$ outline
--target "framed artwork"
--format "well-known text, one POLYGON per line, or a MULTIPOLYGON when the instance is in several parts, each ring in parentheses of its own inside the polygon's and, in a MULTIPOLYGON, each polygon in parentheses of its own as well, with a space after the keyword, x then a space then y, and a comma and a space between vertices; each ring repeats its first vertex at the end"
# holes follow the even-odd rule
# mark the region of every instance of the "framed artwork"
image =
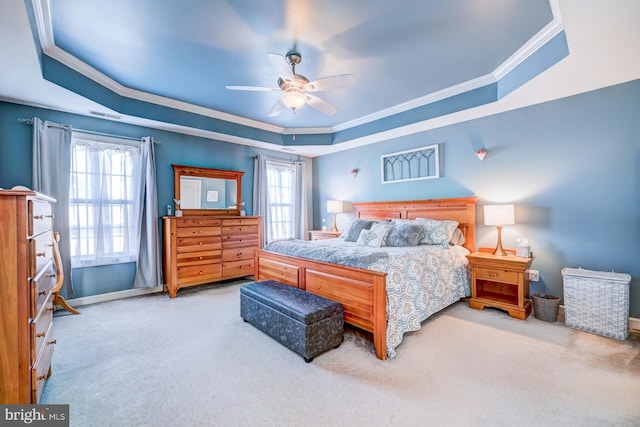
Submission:
POLYGON ((383 184, 438 178, 440 177, 438 144, 387 154, 381 156, 381 178, 383 184))
POLYGON ((218 202, 218 191, 216 190, 207 190, 206 195, 206 201, 209 202, 218 202))

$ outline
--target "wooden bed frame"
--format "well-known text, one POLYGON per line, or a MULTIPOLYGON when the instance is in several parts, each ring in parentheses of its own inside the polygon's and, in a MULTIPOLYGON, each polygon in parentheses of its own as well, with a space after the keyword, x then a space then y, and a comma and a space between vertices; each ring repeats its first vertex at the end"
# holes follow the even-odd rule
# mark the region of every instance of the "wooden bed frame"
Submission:
MULTIPOLYGON (((258 249, 255 253, 255 281, 275 280, 325 297, 343 303, 345 322, 372 333, 376 356, 384 361, 387 357, 386 332, 386 273, 378 272, 279 254, 258 249)), ((456 220, 465 237, 465 247, 471 251, 475 252, 476 226, 476 197, 464 198, 438 199, 409 201, 353 203, 356 217, 375 219, 401 219, 430 218, 440 220, 456 220)))

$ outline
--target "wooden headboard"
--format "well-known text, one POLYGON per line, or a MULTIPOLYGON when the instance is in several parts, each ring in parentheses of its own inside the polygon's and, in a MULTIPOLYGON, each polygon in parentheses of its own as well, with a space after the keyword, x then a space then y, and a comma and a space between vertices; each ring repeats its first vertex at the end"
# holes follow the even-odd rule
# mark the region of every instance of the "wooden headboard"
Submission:
POLYGON ((427 218, 439 220, 454 220, 460 223, 458 227, 465 237, 464 247, 475 253, 476 227, 476 196, 468 198, 433 199, 427 200, 399 201, 381 202, 365 202, 353 203, 356 217, 374 219, 404 219, 427 218))

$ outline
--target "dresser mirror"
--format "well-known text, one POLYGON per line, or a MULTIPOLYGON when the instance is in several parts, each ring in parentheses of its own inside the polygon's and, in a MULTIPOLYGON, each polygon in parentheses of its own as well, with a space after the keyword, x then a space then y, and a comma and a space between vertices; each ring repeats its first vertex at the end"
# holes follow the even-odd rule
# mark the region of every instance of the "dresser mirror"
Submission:
POLYGON ((172 165, 174 172, 174 193, 176 201, 176 211, 181 210, 183 215, 211 215, 226 216, 239 215, 242 208, 240 204, 242 200, 241 193, 241 180, 244 172, 206 168, 172 165))

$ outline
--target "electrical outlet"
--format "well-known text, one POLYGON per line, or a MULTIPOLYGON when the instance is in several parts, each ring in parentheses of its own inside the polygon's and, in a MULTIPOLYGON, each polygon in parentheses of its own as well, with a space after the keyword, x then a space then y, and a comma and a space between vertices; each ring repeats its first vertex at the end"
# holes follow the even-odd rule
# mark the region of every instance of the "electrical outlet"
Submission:
POLYGON ((536 282, 540 281, 539 280, 539 271, 537 270, 528 269, 530 270, 527 270, 529 281, 536 282))

